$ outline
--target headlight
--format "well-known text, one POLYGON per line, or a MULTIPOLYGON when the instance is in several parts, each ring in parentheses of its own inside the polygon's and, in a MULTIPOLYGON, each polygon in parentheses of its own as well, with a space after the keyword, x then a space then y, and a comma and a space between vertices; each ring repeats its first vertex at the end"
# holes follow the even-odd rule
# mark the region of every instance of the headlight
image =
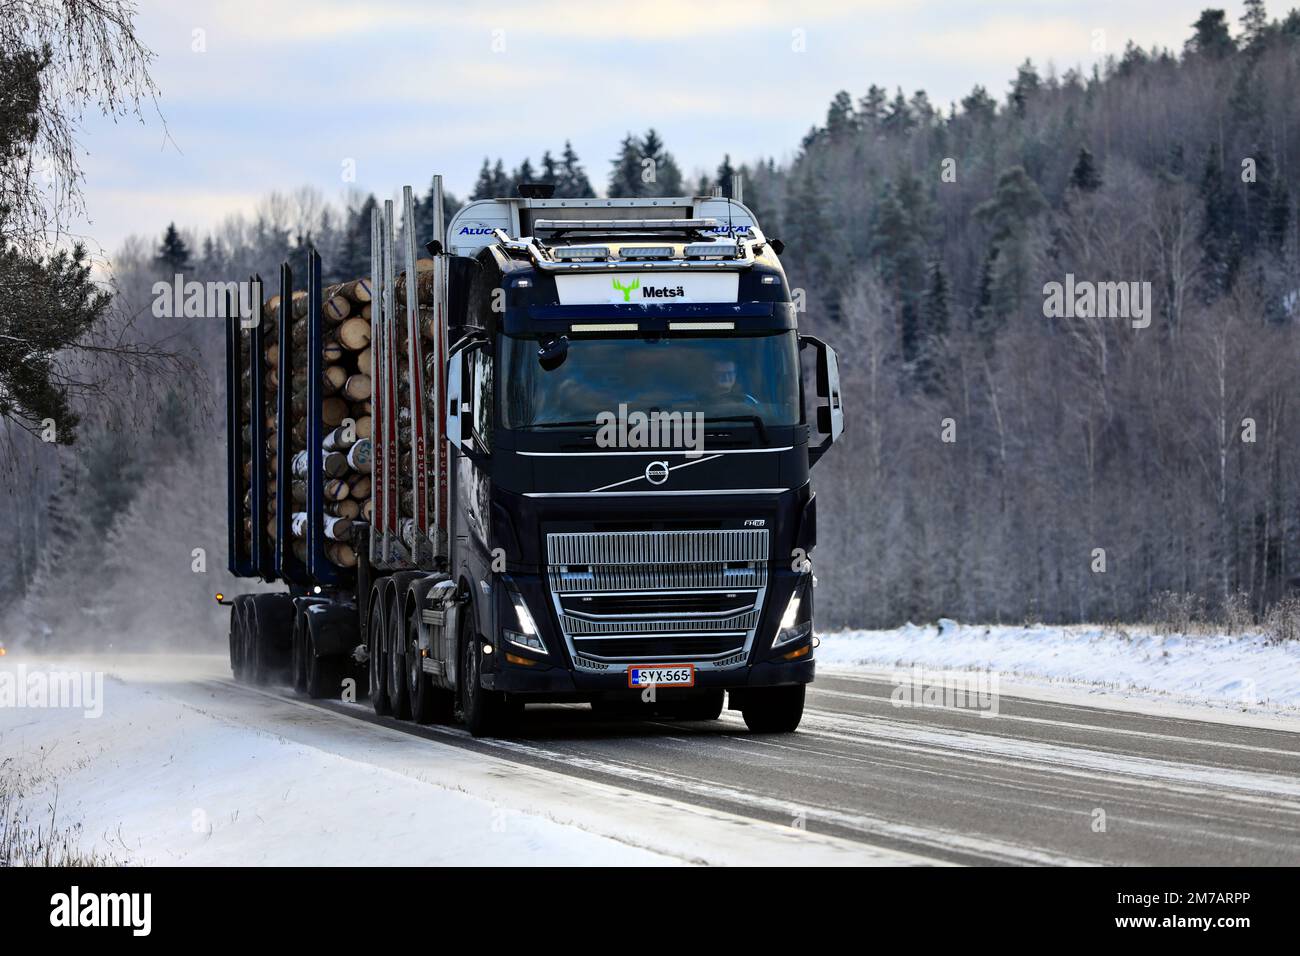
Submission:
POLYGON ((788 644, 806 637, 811 633, 812 621, 808 620, 798 623, 802 597, 802 587, 797 587, 790 599, 783 614, 778 631, 772 642, 772 647, 776 648, 788 644))
POLYGON ((504 630, 505 639, 511 643, 542 654, 548 653, 532 615, 522 595, 514 591, 507 591, 514 609, 518 627, 518 631, 508 628, 504 630))

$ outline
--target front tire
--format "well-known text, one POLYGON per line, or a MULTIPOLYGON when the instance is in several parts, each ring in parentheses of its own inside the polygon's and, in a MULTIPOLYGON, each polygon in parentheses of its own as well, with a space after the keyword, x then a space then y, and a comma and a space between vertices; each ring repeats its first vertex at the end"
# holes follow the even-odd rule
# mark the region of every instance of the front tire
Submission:
POLYGON ((487 690, 481 686, 482 664, 482 644, 478 637, 471 632, 462 643, 461 694, 462 715, 468 730, 475 738, 499 736, 505 733, 519 709, 508 706, 503 693, 487 690))
POLYGON ((744 721, 751 732, 765 734, 793 732, 801 722, 805 698, 805 685, 800 685, 747 689, 741 710, 744 721))

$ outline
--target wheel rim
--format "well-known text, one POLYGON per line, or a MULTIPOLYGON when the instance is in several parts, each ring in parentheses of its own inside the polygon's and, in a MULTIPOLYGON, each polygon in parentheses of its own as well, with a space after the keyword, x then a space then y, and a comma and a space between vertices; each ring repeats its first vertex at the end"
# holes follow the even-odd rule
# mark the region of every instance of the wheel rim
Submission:
POLYGON ((420 692, 423 674, 423 660, 419 652, 418 629, 418 622, 414 613, 407 617, 407 632, 410 636, 407 645, 408 667, 408 680, 410 695, 413 701, 420 692))
MULTIPOLYGON (((402 655, 391 653, 389 660, 388 674, 390 699, 396 702, 404 688, 406 674, 403 665, 402 655)), ((399 649, 402 644, 401 635, 395 632, 399 625, 399 620, 396 614, 389 613, 390 623, 387 645, 395 650, 399 649)))
POLYGON ((371 691, 374 695, 386 695, 386 682, 387 678, 382 649, 383 645, 383 619, 377 602, 371 618, 369 638, 370 644, 370 669, 371 691))

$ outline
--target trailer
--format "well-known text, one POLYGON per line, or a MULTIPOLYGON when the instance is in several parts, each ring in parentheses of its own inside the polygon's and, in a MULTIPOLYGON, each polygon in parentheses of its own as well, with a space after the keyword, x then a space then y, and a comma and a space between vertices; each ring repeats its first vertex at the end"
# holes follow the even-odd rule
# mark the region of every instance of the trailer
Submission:
MULTIPOLYGON (((443 228, 440 177, 435 177, 434 236, 421 250, 410 228, 397 240, 393 202, 373 213, 371 276, 323 290, 320 257, 311 252, 303 290, 285 263, 277 291, 247 323, 233 314, 227 331, 229 568, 283 589, 230 598, 230 665, 238 680, 285 681, 312 697, 368 696, 375 712, 421 722, 463 720, 475 736, 509 733, 529 703, 585 701, 604 713, 707 720, 736 708, 754 733, 794 731, 814 669, 812 553, 816 542, 816 501, 808 474, 844 430, 836 352, 816 337, 801 334, 777 239, 769 239, 739 197, 556 199, 546 185, 521 186, 521 196, 469 202, 443 228)), ((413 192, 405 188, 402 223, 415 223, 413 192)))

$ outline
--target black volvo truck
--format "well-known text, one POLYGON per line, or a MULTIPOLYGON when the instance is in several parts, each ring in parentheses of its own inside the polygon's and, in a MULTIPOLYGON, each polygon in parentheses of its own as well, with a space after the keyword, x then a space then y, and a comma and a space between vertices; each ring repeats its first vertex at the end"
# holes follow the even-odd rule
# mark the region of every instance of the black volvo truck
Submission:
MULTIPOLYGON (((315 697, 367 691, 376 711, 422 721, 463 719, 475 735, 508 733, 529 702, 590 702, 598 712, 715 720, 726 702, 754 732, 793 732, 814 670, 812 553, 816 540, 816 503, 809 472, 844 429, 836 355, 826 343, 798 332, 796 308, 778 256, 781 249, 737 198, 553 199, 545 187, 524 187, 519 198, 475 201, 461 209, 418 261, 412 236, 403 237, 405 274, 396 275, 392 206, 375 211, 372 287, 373 465, 364 519, 350 522, 355 567, 338 566, 328 505, 309 499, 303 511, 278 482, 275 513, 299 516, 306 537, 261 540, 271 478, 256 466, 258 438, 241 447, 236 429, 266 420, 232 398, 231 567, 235 572, 287 584, 287 593, 239 596, 232 607, 231 659, 237 675, 269 680, 279 671, 315 697)), ((321 290, 309 280, 304 357, 292 334, 292 277, 282 272, 278 381, 307 369, 307 415, 318 414, 323 398, 315 356, 322 346, 321 290)), ((274 323, 255 322, 250 334, 231 321, 230 380, 236 395, 243 354, 261 354, 254 336, 274 323)), ((302 447, 317 449, 324 426, 309 420, 302 447)), ((261 363, 249 361, 256 398, 261 363)))

